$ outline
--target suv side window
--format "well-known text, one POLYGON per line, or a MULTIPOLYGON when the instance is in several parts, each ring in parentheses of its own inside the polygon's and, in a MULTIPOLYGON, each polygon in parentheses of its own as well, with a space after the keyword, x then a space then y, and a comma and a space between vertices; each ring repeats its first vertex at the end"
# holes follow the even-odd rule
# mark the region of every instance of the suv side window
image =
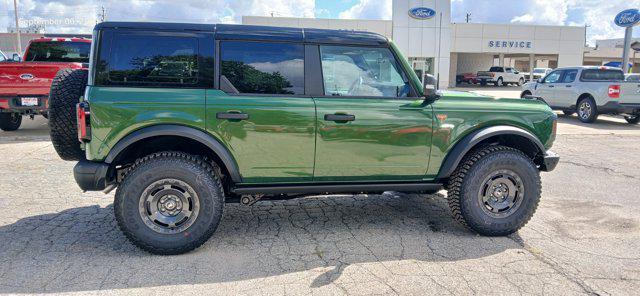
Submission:
POLYGON ((299 95, 304 93, 304 46, 300 44, 241 41, 221 41, 220 46, 220 86, 225 92, 252 94, 299 95))
POLYGON ((556 83, 560 82, 560 79, 563 73, 563 71, 561 70, 557 70, 552 72, 545 77, 543 81, 545 83, 556 83))
POLYGON ((199 69, 198 56, 199 41, 197 37, 191 36, 147 35, 121 33, 123 34, 115 34, 108 60, 108 78, 103 83, 109 85, 136 86, 196 87, 199 81, 199 69))
POLYGON ((355 96, 378 97, 407 97, 410 93, 411 88, 407 78, 391 51, 387 48, 381 48, 346 46, 320 46, 325 96, 355 96))
POLYGON ((562 80, 563 83, 571 83, 575 81, 578 71, 578 70, 573 69, 575 70, 567 70, 565 71, 564 76, 562 80))

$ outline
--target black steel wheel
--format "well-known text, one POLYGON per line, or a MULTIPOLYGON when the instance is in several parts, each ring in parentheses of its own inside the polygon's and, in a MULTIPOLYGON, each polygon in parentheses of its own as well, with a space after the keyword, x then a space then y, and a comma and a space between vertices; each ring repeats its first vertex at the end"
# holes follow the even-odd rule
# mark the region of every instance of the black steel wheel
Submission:
POLYGON ((216 173, 215 165, 200 157, 180 152, 159 152, 139 159, 126 174, 123 181, 117 189, 114 204, 115 217, 121 230, 132 243, 140 248, 153 254, 170 255, 186 253, 199 247, 213 235, 223 214, 224 195, 220 179, 216 173))
POLYGON ((490 236, 501 236, 514 233, 528 222, 536 210, 541 194, 541 183, 538 169, 531 159, 522 152, 513 148, 502 146, 489 146, 472 151, 467 154, 449 180, 448 189, 448 202, 454 217, 458 222, 480 234, 490 236))

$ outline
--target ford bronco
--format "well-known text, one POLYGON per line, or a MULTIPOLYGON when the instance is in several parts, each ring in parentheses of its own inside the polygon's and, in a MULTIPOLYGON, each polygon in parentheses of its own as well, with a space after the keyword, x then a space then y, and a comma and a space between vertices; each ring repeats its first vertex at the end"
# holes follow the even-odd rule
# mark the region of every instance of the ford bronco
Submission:
POLYGON ((541 195, 540 171, 552 171, 560 159, 549 150, 554 142, 557 117, 547 105, 536 100, 496 99, 467 93, 436 91, 433 76, 423 86, 395 45, 382 36, 366 32, 231 25, 216 25, 106 22, 96 26, 89 70, 61 71, 52 85, 51 99, 58 111, 51 115, 69 119, 67 137, 58 136, 56 149, 63 159, 78 161, 73 174, 82 191, 109 191, 115 188, 114 215, 123 233, 137 246, 154 254, 179 254, 195 249, 211 237, 221 219, 225 202, 237 201, 248 206, 263 198, 284 198, 309 194, 406 192, 427 193, 448 189, 448 203, 456 220, 481 235, 500 236, 511 234, 526 224, 535 211, 541 195))

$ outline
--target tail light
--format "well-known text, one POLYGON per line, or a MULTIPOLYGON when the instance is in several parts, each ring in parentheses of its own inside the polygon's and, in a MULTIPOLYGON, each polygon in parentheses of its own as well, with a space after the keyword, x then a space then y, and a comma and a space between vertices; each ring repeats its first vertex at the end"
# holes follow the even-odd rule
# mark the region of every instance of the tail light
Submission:
POLYGON ((78 140, 81 142, 87 142, 91 140, 90 119, 90 114, 89 103, 85 101, 77 104, 76 106, 77 120, 78 140))
POLYGON ((608 89, 608 96, 611 98, 619 98, 620 96, 620 85, 610 85, 608 89))

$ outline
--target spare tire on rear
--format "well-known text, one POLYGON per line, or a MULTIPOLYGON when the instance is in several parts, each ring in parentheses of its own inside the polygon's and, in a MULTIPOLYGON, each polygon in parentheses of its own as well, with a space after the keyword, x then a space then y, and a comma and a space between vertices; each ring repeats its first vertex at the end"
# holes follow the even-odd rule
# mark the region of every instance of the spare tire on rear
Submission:
POLYGON ((49 98, 49 118, 50 136, 54 147, 58 155, 64 160, 77 161, 85 158, 85 153, 81 148, 77 133, 76 107, 84 93, 87 84, 88 74, 87 70, 77 69, 61 69, 56 75, 52 82, 49 98))

